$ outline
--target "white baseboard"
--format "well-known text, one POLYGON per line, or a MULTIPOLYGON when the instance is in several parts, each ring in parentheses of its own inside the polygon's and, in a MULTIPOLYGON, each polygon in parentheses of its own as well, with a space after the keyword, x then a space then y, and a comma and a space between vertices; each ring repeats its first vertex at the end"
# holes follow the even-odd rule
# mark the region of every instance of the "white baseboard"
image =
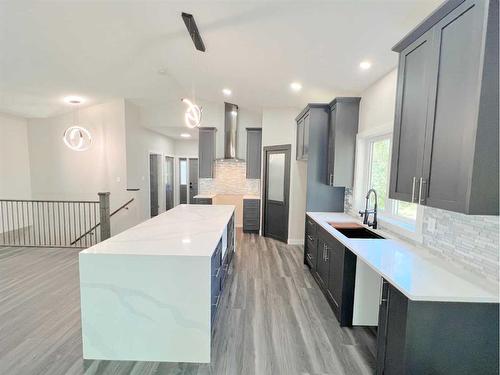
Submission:
POLYGON ((290 245, 303 245, 304 243, 304 239, 288 239, 287 243, 290 245))

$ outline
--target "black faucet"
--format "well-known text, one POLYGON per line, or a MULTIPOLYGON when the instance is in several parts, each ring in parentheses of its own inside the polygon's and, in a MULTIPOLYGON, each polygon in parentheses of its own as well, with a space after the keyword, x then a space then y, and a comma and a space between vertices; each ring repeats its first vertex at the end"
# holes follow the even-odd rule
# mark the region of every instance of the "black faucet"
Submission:
POLYGON ((375 190, 374 189, 370 189, 367 194, 366 197, 366 201, 365 210, 363 211, 359 211, 359 213, 363 218, 363 224, 373 227, 373 229, 377 229, 377 194, 375 190), (375 201, 373 210, 369 210, 368 208, 370 195, 373 191, 375 197, 375 201), (373 214, 373 220, 370 224, 369 220, 369 216, 372 212, 373 214))

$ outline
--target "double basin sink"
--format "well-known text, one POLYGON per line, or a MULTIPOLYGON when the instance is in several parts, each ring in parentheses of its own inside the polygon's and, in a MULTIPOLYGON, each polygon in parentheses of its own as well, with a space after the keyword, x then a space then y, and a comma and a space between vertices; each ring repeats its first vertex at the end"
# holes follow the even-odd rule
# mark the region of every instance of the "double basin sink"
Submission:
POLYGON ((348 238, 359 239, 385 239, 385 238, 362 226, 356 223, 342 223, 330 222, 329 224, 338 231, 348 238))

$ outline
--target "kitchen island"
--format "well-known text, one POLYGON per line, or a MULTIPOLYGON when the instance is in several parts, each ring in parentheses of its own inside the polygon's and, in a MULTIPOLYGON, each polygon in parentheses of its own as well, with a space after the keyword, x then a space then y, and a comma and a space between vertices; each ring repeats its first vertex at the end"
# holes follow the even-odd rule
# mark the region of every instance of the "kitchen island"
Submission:
POLYGON ((84 359, 209 363, 210 359, 213 323, 228 270, 235 248, 234 223, 234 206, 224 205, 180 205, 81 252, 79 256, 83 351, 84 359))

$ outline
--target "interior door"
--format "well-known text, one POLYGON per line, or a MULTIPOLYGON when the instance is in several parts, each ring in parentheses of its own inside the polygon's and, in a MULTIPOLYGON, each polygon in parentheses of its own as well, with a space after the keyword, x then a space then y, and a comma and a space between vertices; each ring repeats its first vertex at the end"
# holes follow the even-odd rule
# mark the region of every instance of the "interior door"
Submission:
POLYGON ((287 243, 288 238, 289 193, 290 175, 290 161, 291 145, 283 145, 281 146, 269 146, 264 148, 265 158, 265 174, 264 172, 265 179, 264 186, 265 190, 264 199, 264 211, 263 220, 264 236, 270 237, 287 243))
POLYGON ((166 156, 165 159, 165 209, 168 210, 174 207, 174 177, 173 179, 174 174, 173 170, 174 164, 174 158, 166 156))
POLYGON ((150 216, 153 217, 158 215, 159 209, 159 197, 158 193, 159 179, 158 169, 160 160, 159 159, 160 155, 150 154, 150 216))
POLYGON ((187 188, 188 176, 187 159, 185 158, 180 158, 179 161, 179 203, 182 204, 187 204, 187 188))
POLYGON ((198 193, 198 159, 189 159, 189 203, 194 203, 194 198, 198 193))

